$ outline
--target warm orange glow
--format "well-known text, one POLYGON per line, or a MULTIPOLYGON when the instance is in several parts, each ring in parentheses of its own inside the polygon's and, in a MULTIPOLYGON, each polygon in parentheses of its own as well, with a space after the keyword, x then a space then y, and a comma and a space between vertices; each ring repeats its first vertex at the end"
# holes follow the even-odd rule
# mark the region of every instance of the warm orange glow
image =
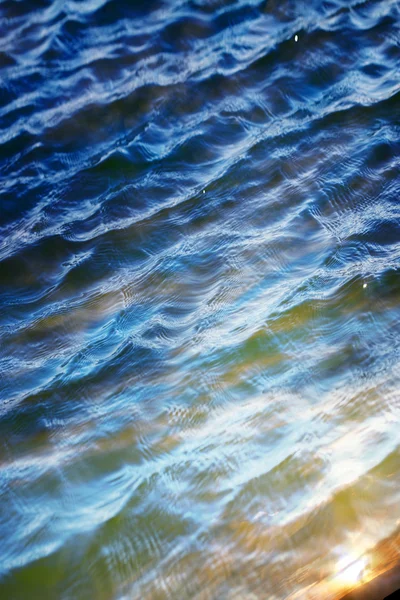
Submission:
POLYGON ((366 574, 367 565, 367 561, 364 557, 356 558, 350 555, 348 555, 341 558, 337 563, 335 579, 345 585, 354 585, 363 580, 366 574))

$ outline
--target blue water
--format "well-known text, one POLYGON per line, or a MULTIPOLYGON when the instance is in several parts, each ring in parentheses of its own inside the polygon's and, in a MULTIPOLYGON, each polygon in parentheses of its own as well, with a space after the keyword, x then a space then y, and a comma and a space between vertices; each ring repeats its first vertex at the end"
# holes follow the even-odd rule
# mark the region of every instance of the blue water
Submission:
POLYGON ((333 598, 332 577, 343 556, 357 559, 399 528, 400 474, 400 5, 398 0, 265 0, 134 0, 1 0, 0 15, 0 599, 186 600, 311 598, 316 585, 323 586, 316 598, 333 598))

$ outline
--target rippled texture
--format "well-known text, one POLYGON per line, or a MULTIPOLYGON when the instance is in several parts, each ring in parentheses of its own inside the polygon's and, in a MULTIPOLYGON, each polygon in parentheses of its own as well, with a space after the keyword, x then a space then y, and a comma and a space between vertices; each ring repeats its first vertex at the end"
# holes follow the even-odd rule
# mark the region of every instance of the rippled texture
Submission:
POLYGON ((329 598, 336 563, 347 555, 359 557, 399 526, 400 476, 400 304, 399 158, 400 154, 400 10, 399 1, 163 0, 108 1, 7 0, 0 2, 0 328, 0 597, 6 599, 236 599, 329 598))

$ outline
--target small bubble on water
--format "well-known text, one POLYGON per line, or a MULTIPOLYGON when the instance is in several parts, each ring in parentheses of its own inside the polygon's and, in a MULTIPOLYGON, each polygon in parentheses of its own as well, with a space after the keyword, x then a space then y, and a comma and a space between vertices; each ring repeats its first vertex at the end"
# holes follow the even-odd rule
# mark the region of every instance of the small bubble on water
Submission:
POLYGON ((367 286, 367 283, 364 283, 363 286, 364 290, 367 286))
POLYGON ((205 194, 205 190, 203 190, 203 194, 205 194))
POLYGON ((294 40, 295 38, 295 42, 298 42, 298 36, 296 33, 294 40))

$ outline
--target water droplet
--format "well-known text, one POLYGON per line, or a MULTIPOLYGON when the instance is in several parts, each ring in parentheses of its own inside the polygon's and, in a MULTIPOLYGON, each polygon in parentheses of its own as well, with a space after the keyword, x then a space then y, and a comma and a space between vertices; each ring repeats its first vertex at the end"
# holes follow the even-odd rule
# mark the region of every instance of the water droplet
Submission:
POLYGON ((363 286, 364 290, 367 286, 367 283, 364 283, 363 286))
POLYGON ((296 33, 295 38, 295 42, 299 41, 298 40, 298 36, 296 33))

